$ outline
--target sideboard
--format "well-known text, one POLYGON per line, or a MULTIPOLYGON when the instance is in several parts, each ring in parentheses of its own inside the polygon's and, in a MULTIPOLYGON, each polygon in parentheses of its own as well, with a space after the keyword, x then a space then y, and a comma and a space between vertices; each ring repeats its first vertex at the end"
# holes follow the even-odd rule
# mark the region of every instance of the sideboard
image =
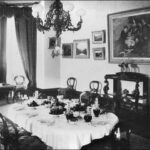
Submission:
POLYGON ((108 97, 109 95, 109 80, 113 80, 113 94, 112 98, 115 104, 115 112, 121 120, 122 120, 131 128, 132 132, 133 132, 142 136, 149 137, 150 139, 150 131, 149 127, 150 123, 150 105, 149 96, 148 92, 149 78, 147 75, 139 73, 131 72, 119 72, 115 74, 109 74, 105 75, 105 85, 103 91, 104 89, 104 97, 108 97), (135 82, 135 87, 132 92, 129 92, 128 89, 123 89, 122 86, 122 81, 135 82), (141 94, 139 89, 140 85, 140 82, 142 82, 143 88, 142 86, 143 91, 141 94))

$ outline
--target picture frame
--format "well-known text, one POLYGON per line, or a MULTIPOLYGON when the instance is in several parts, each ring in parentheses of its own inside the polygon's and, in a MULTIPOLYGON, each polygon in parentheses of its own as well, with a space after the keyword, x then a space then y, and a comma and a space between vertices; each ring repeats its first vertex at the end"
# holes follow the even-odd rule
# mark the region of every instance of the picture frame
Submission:
POLYGON ((102 47, 98 48, 93 48, 93 56, 94 60, 105 60, 105 47, 102 47))
POLYGON ((55 49, 56 46, 59 46, 60 48, 61 44, 61 38, 51 37, 49 39, 49 49, 55 49))
POLYGON ((100 44, 105 43, 105 30, 100 30, 102 31, 93 31, 92 34, 92 43, 95 44, 100 44))
POLYGON ((56 45, 56 37, 50 37, 49 40, 49 49, 54 49, 56 45))
POLYGON ((73 43, 63 43, 62 46, 62 57, 65 58, 73 58, 73 43))
POLYGON ((74 56, 76 58, 90 58, 90 39, 82 39, 80 40, 74 40, 73 42, 74 56))
POLYGON ((145 64, 149 64, 150 62, 150 35, 149 37, 150 31, 150 19, 149 21, 150 15, 150 8, 143 8, 141 9, 137 9, 110 14, 109 13, 107 17, 108 21, 108 42, 109 58, 109 62, 112 63, 120 63, 124 62, 128 63, 145 64))

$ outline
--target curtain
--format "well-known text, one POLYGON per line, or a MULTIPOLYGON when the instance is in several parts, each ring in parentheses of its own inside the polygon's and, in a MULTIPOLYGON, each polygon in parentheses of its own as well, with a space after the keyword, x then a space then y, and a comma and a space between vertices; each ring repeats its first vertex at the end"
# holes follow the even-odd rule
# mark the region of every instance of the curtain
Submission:
POLYGON ((28 80, 25 73, 21 57, 19 50, 18 44, 16 36, 15 21, 14 16, 10 18, 7 18, 7 30, 6 28, 7 32, 6 37, 7 37, 6 40, 6 56, 7 70, 6 81, 8 84, 15 85, 16 83, 14 79, 17 75, 22 75, 26 78, 25 79, 24 85, 27 86, 28 84, 28 80))
POLYGON ((1 16, 3 17, 0 17, 0 81, 1 83, 5 83, 6 81, 6 28, 7 18, 5 16, 1 16))
POLYGON ((16 11, 15 18, 16 34, 19 47, 19 49, 21 56, 22 60, 26 75, 29 81, 28 87, 29 89, 33 89, 36 88, 36 20, 32 17, 31 12, 32 12, 30 8, 22 8, 18 10, 20 11, 16 11))
POLYGON ((36 20, 33 18, 32 13, 32 9, 27 7, 20 8, 16 7, 8 7, 10 6, 4 4, 0 5, 0 82, 6 82, 6 29, 7 17, 11 17, 13 16, 15 17, 15 21, 16 33, 19 49, 21 56, 26 75, 29 81, 28 87, 31 88, 35 88, 36 86, 36 20))

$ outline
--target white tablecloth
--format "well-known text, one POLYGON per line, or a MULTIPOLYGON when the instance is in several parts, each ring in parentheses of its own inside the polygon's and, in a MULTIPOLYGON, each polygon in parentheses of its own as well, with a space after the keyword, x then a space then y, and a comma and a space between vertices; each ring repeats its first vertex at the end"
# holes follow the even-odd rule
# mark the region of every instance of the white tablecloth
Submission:
POLYGON ((116 125, 118 121, 118 117, 114 114, 112 113, 108 113, 101 115, 97 118, 93 116, 92 119, 91 123, 86 123, 83 119, 79 121, 75 122, 70 122, 68 123, 64 114, 59 116, 51 115, 49 113, 49 109, 46 105, 44 106, 39 106, 35 108, 31 107, 28 107, 27 104, 17 104, 17 103, 12 105, 8 111, 7 117, 20 126, 29 131, 34 135, 36 135, 40 137, 47 145, 51 146, 55 149, 79 149, 84 145, 91 143, 92 140, 102 138, 105 136, 109 135, 115 125, 116 125))

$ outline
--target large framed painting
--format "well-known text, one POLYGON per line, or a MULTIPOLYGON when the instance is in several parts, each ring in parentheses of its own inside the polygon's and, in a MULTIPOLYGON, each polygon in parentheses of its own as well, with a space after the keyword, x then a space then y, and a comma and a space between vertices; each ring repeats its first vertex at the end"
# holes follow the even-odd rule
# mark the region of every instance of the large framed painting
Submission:
POLYGON ((75 40, 73 41, 74 51, 74 57, 77 58, 90 58, 90 40, 88 39, 83 39, 81 40, 75 40))
POLYGON ((146 64, 150 63, 150 13, 150 8, 145 8, 143 9, 139 9, 110 14, 108 16, 108 36, 109 56, 109 62, 112 63, 117 63, 124 62, 142 64, 146 64))

